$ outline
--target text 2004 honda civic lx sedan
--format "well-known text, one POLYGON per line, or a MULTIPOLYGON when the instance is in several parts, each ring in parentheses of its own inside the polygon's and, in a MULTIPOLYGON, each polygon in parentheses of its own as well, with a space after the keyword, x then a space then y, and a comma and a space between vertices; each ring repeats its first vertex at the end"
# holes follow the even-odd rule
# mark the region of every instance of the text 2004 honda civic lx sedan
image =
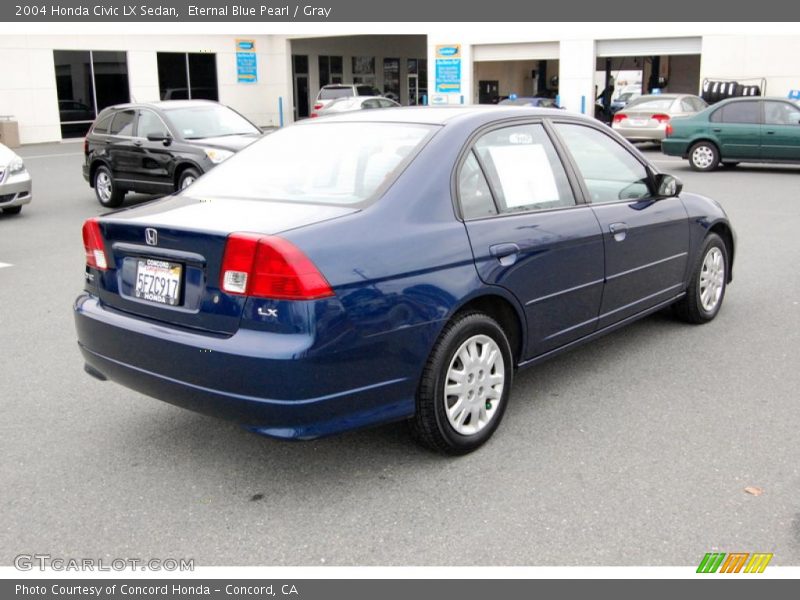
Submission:
POLYGON ((695 324, 712 320, 718 313, 732 272, 735 234, 718 203, 682 190, 676 178, 660 173, 623 139, 593 120, 550 109, 440 107, 364 111, 286 127, 248 147, 175 196, 86 221, 83 232, 87 260, 85 289, 74 305, 80 347, 89 373, 177 405, 238 421, 252 431, 282 438, 305 439, 406 418, 416 438, 429 447, 457 455, 474 450, 494 433, 506 409, 515 368, 534 363, 672 304, 678 316, 695 324))

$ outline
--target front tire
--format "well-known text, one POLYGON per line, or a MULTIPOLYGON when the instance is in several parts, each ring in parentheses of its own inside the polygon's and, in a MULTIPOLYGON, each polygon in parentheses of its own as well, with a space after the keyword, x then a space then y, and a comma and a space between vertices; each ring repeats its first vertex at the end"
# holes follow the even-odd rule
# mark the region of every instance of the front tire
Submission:
POLYGON ((513 360, 507 336, 497 322, 484 313, 470 312, 457 316, 445 326, 427 362, 418 389, 416 414, 410 422, 413 436, 424 446, 446 454, 461 455, 474 451, 490 438, 501 421, 508 402, 513 375, 513 360))
POLYGON ((705 239, 692 272, 692 277, 685 296, 673 306, 678 317, 687 322, 694 324, 703 324, 715 318, 721 307, 726 290, 729 266, 727 249, 722 239, 716 234, 710 233, 705 239))
POLYGON ((188 168, 182 172, 179 179, 177 191, 180 191, 191 185, 196 179, 200 176, 197 170, 193 168, 188 168))
POLYGON ((126 191, 120 189, 115 181, 109 169, 104 166, 99 166, 95 172, 94 177, 94 187, 97 200, 103 206, 109 208, 115 208, 120 206, 124 199, 126 191))
POLYGON ((720 161, 720 157, 718 149, 713 143, 702 141, 692 146, 689 152, 689 162, 692 169, 696 171, 711 171, 717 168, 720 161))

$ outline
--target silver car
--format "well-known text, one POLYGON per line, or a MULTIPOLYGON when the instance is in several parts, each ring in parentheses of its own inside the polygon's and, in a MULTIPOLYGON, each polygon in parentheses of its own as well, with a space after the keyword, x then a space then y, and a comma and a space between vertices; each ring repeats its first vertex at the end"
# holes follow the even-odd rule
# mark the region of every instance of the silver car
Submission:
POLYGON ((400 107, 398 103, 386 97, 378 96, 357 96, 355 97, 349 97, 339 98, 332 101, 327 106, 312 113, 311 117, 320 117, 358 110, 400 107))
POLYGON ((625 138, 633 142, 659 142, 664 139, 667 125, 673 117, 690 116, 708 107, 707 103, 698 96, 686 94, 660 94, 658 95, 644 95, 631 101, 613 117, 612 127, 625 138))
POLYGON ((0 209, 7 214, 16 214, 20 212, 23 206, 32 200, 32 184, 30 175, 26 169, 23 161, 15 152, 0 143, 0 209))

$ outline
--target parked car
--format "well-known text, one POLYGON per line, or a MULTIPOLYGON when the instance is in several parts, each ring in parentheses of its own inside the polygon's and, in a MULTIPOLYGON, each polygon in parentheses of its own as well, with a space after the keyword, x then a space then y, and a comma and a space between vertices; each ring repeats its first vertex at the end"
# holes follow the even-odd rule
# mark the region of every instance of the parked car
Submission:
POLYGON ((314 113, 325 108, 329 103, 338 98, 362 96, 380 96, 381 92, 372 86, 364 84, 330 84, 322 87, 319 91, 310 116, 319 116, 314 113))
POLYGON ((253 432, 281 438, 306 439, 396 420, 409 420, 413 433, 423 444, 446 453, 464 454, 489 440, 507 409, 515 368, 532 365, 670 305, 686 321, 703 324, 717 316, 733 272, 734 234, 721 205, 700 195, 682 192, 679 180, 661 172, 608 127, 586 117, 548 110, 494 107, 434 107, 360 112, 300 122, 262 138, 175 196, 88 220, 82 229, 87 260, 85 288, 74 304, 77 333, 87 372, 179 406, 236 420, 253 432))
POLYGON ((611 101, 610 108, 611 113, 613 114, 626 107, 629 103, 642 95, 640 91, 633 92, 623 92, 611 101))
POLYGON ((335 99, 323 108, 311 114, 311 117, 320 117, 360 110, 369 109, 392 108, 401 106, 398 103, 388 98, 377 96, 358 96, 354 97, 347 97, 335 99))
POLYGON ((186 187, 201 175, 260 137, 260 129, 231 108, 212 101, 199 100, 173 101, 116 105, 102 110, 85 138, 83 175, 95 192, 98 201, 105 207, 119 207, 128 191, 157 194, 168 194, 186 187))
POLYGON ((497 105, 504 106, 523 106, 545 108, 561 108, 556 103, 555 99, 543 97, 523 97, 514 98, 510 97, 499 101, 497 105))
POLYGON ((662 150, 665 154, 687 158, 691 168, 697 171, 712 171, 720 165, 734 166, 740 162, 800 163, 800 103, 782 98, 754 98, 738 97, 721 101, 706 110, 691 117, 672 120, 667 131, 667 136, 662 145, 662 150))
POLYGON ((667 124, 675 117, 692 115, 706 108, 707 104, 700 97, 686 94, 660 94, 656 95, 644 95, 629 102, 624 109, 614 114, 611 127, 631 142, 659 142, 664 139, 667 124))
POLYGON ((25 166, 24 161, 12 150, 0 143, 0 209, 5 214, 17 214, 21 212, 22 206, 32 201, 32 182, 31 177, 25 166))

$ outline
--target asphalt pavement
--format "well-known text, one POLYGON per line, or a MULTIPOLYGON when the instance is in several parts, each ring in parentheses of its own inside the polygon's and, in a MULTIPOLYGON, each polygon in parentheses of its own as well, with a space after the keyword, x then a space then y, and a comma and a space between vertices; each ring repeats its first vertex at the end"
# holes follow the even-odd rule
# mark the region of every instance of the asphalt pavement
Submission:
POLYGON ((718 318, 705 326, 688 326, 662 313, 519 374, 505 418, 494 438, 480 450, 462 458, 444 458, 415 446, 402 423, 310 442, 289 443, 258 437, 232 424, 186 411, 85 375, 76 342, 70 305, 82 288, 84 261, 80 230, 84 219, 103 212, 80 173, 81 143, 28 146, 20 150, 34 179, 34 199, 18 216, 0 215, 0 454, 0 565, 11 565, 17 554, 47 553, 58 557, 143 558, 194 558, 199 565, 697 565, 706 552, 774 552, 773 565, 800 565, 800 358, 800 169, 741 165, 735 169, 694 174, 685 162, 647 148, 648 156, 684 181, 685 189, 712 196, 725 206, 739 235, 734 278, 718 318), (746 487, 762 488, 762 495, 747 494, 746 487))

